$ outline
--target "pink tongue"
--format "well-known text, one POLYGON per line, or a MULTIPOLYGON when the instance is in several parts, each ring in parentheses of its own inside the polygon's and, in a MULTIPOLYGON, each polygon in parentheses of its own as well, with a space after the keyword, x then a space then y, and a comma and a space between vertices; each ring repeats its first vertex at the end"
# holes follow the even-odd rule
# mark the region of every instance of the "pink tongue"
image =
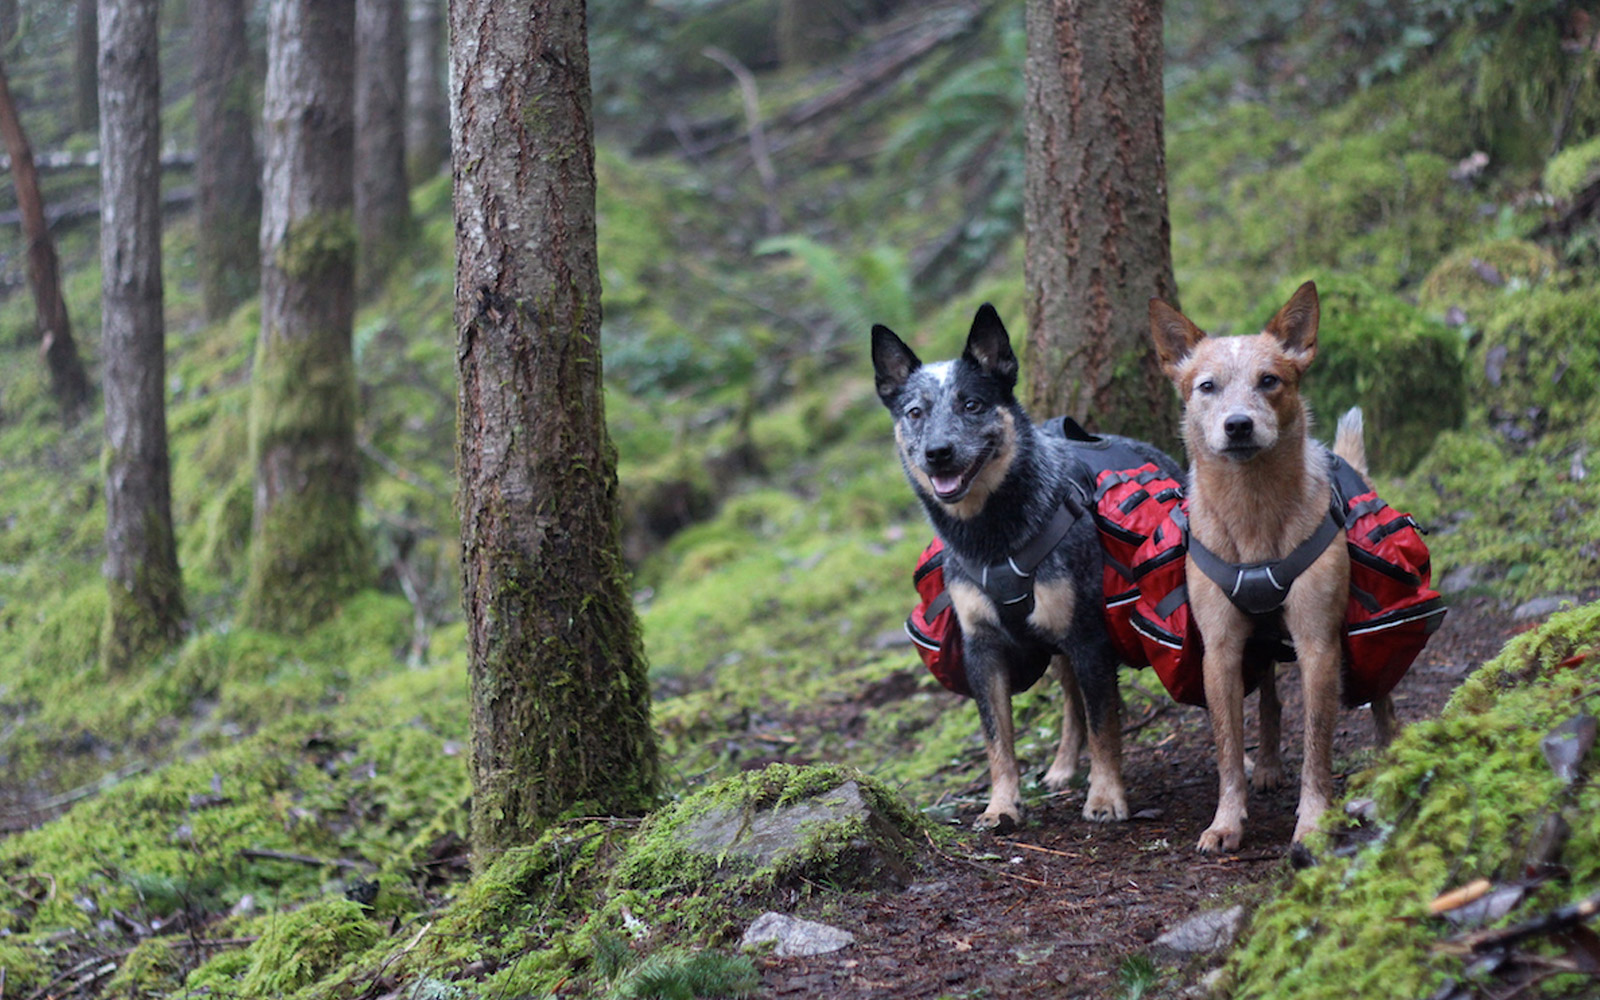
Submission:
POLYGON ((942 494, 947 494, 956 490, 960 485, 961 480, 959 475, 954 476, 931 476, 930 479, 937 493, 942 494))

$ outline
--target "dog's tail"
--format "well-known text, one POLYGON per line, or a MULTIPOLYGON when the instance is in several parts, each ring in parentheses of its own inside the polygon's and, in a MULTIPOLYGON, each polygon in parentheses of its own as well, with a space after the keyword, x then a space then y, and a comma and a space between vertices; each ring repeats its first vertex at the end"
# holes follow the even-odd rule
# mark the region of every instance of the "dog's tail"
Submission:
POLYGON ((1367 459, 1364 441, 1364 420, 1361 408, 1357 406, 1351 408, 1339 418, 1333 448, 1334 453, 1345 460, 1365 478, 1368 472, 1367 459))

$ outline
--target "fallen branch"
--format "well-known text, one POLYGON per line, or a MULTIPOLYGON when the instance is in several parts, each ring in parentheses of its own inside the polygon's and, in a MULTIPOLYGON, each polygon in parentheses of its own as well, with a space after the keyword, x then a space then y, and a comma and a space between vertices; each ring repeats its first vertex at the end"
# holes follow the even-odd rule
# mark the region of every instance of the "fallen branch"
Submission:
POLYGON ((1600 912, 1600 892, 1576 903, 1563 907, 1537 918, 1505 928, 1480 931, 1453 939, 1475 954, 1506 947, 1530 938, 1562 931, 1586 922, 1600 912))
POLYGON ((148 762, 136 762, 107 774, 93 782, 34 803, 25 810, 10 812, 0 816, 0 832, 13 832, 32 828, 43 815, 103 792, 125 780, 148 769, 148 762))
POLYGON ((245 848, 238 852, 239 856, 250 859, 283 861, 317 867, 331 866, 348 869, 370 872, 378 870, 378 866, 363 860, 331 859, 258 848, 245 848))

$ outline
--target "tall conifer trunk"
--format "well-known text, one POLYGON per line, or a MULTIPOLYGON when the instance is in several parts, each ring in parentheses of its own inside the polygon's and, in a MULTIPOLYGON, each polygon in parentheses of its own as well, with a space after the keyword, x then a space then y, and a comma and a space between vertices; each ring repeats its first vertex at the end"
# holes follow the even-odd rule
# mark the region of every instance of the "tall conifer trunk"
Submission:
POLYGON ((204 309, 208 319, 219 319, 257 292, 261 270, 260 243, 261 192, 253 123, 251 69, 246 32, 246 6, 244 0, 192 0, 195 73, 196 182, 198 218, 197 253, 204 309))
POLYGON ((69 316, 60 285, 59 259, 46 220, 35 163, 4 70, 0 65, 0 132, 12 165, 11 170, 27 252, 27 275, 36 310, 36 323, 53 395, 69 423, 81 415, 93 391, 73 337, 69 316))
POLYGON ((658 768, 640 637, 620 553, 615 453, 604 424, 600 347, 600 286, 596 256, 594 147, 584 3, 578 0, 458 0, 451 5, 453 134, 457 261, 458 452, 464 601, 469 630, 473 742, 472 836, 478 866, 508 846, 527 842, 549 823, 570 812, 626 813, 648 808, 656 791, 658 768))
POLYGON ((450 137, 449 113, 444 76, 444 13, 442 0, 407 0, 409 31, 407 43, 406 150, 409 177, 412 185, 433 177, 448 163, 450 137))
POLYGON ((1148 301, 1153 295, 1175 303, 1165 179, 1162 0, 1027 0, 1025 212, 1028 400, 1035 413, 1071 415, 1098 428, 1144 438, 1173 451, 1178 446, 1175 396, 1158 368, 1148 330, 1148 301))
POLYGON ((112 670, 122 670, 175 642, 181 634, 184 609, 171 512, 170 471, 166 420, 161 231, 158 0, 100 0, 102 345, 106 423, 106 574, 109 592, 108 614, 102 637, 102 661, 112 670))
POLYGON ((266 141, 263 179, 261 330, 252 376, 251 455, 255 470, 255 503, 249 579, 241 605, 246 623, 293 632, 328 617, 343 599, 368 581, 370 560, 358 520, 359 457, 355 442, 356 397, 352 341, 356 241, 352 216, 354 0, 272 0, 269 12, 269 58, 264 115, 266 141))
POLYGON ((381 285, 387 271, 402 249, 412 227, 406 171, 405 128, 407 19, 404 0, 357 0, 356 67, 355 213, 359 241, 358 286, 363 294, 370 294, 381 285))

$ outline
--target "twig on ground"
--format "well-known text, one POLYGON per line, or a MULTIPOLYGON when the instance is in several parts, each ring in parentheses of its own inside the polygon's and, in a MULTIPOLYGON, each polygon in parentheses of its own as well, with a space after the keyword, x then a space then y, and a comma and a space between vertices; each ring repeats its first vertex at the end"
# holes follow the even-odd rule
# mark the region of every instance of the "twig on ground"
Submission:
POLYGON ((244 848, 239 851, 239 856, 250 859, 272 860, 296 863, 317 867, 333 866, 343 868, 370 872, 378 870, 378 866, 364 860, 351 860, 339 858, 332 859, 259 848, 244 848))

